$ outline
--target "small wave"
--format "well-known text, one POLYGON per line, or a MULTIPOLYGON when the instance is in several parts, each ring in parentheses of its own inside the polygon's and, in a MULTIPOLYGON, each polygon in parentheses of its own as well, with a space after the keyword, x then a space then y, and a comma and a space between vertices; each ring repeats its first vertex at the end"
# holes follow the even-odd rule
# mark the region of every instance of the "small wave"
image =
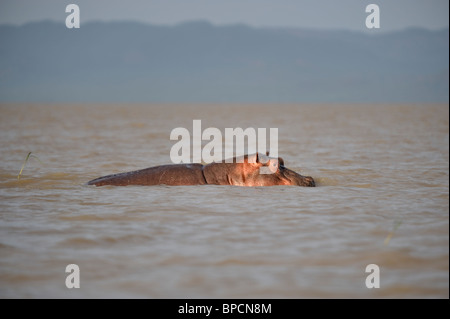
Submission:
MULTIPOLYGON (((85 214, 81 215, 65 215, 57 217, 61 220, 66 221, 124 221, 137 220, 141 219, 136 216, 130 216, 130 214, 125 215, 123 214, 107 214, 103 215, 97 214, 99 215, 89 214, 85 214)), ((97 203, 96 204, 96 205, 100 205, 101 206, 105 204, 97 203)))
POLYGON ((51 188, 59 188, 64 185, 68 183, 71 185, 76 184, 80 184, 84 183, 88 179, 77 174, 61 172, 50 172, 52 173, 47 173, 31 176, 24 174, 22 176, 19 180, 16 174, 4 174, 0 175, 0 188, 23 188, 34 187, 46 189, 51 188))
POLYGON ((340 184, 337 179, 329 177, 315 177, 314 179, 317 187, 318 186, 336 186, 340 185, 340 184))
POLYGON ((149 235, 142 235, 133 234, 129 235, 113 237, 111 236, 106 236, 95 238, 78 237, 74 237, 62 240, 57 246, 64 247, 78 247, 87 248, 91 247, 94 248, 100 245, 104 245, 105 244, 109 245, 116 244, 122 244, 126 245, 133 244, 140 244, 145 243, 153 239, 153 237, 149 235))
POLYGON ((374 186, 371 184, 351 184, 346 186, 349 186, 347 187, 362 188, 371 188, 374 186))

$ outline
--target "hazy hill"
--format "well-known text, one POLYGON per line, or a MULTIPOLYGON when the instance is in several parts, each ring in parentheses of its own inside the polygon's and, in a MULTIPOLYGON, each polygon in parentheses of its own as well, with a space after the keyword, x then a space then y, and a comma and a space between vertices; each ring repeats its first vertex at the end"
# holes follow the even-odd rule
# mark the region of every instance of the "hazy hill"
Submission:
POLYGON ((376 32, 369 34, 340 31, 321 31, 286 29, 255 29, 244 25, 214 26, 206 22, 190 22, 173 27, 148 25, 129 22, 91 23, 82 24, 80 29, 67 29, 64 24, 40 22, 19 26, 0 26, 0 101, 40 101, 44 102, 77 101, 130 102, 150 101, 223 102, 418 102, 426 101, 443 102, 449 101, 449 30, 431 31, 415 29, 386 34, 376 32))

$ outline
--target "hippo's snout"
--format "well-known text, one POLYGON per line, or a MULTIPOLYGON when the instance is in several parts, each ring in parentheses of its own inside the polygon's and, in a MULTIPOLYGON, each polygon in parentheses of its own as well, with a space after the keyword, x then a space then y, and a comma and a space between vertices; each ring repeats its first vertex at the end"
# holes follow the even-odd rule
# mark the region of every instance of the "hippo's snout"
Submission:
POLYGON ((290 180, 295 184, 299 186, 311 187, 315 187, 315 182, 313 178, 309 176, 303 176, 300 175, 300 176, 290 180))
POLYGON ((315 187, 315 183, 314 179, 310 176, 303 176, 289 169, 285 169, 284 172, 285 172, 285 176, 291 181, 292 185, 302 186, 311 187, 315 187))

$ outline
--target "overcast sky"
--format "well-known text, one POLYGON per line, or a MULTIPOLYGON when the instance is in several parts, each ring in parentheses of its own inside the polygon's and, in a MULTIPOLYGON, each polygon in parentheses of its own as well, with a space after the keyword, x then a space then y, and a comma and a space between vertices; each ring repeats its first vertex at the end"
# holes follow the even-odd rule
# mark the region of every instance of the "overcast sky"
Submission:
POLYGON ((172 25, 185 21, 200 20, 207 20, 217 25, 221 25, 241 23, 258 27, 266 26, 295 27, 322 29, 332 29, 365 30, 366 6, 372 2, 380 6, 381 27, 380 31, 390 31, 414 27, 424 27, 430 29, 449 28, 449 0, 286 0, 126 0, 0 0, 0 24, 13 24, 18 25, 33 21, 48 19, 64 22, 67 15, 64 8, 71 3, 79 4, 81 15, 81 23, 96 20, 108 21, 115 20, 129 20, 155 24, 172 25))

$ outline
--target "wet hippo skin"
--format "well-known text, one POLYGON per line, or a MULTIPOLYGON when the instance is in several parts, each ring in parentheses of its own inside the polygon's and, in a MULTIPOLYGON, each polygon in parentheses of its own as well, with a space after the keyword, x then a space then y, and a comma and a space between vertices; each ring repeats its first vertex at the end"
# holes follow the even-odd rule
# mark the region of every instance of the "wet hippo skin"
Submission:
POLYGON ((102 186, 107 185, 121 186, 134 185, 202 185, 206 184, 219 185, 252 186, 265 186, 286 185, 314 187, 315 183, 313 178, 309 176, 303 176, 285 167, 284 162, 282 158, 272 158, 258 153, 237 158, 233 158, 229 164, 225 161, 212 163, 207 165, 197 164, 174 164, 157 166, 135 171, 104 176, 95 179, 88 182, 88 185, 102 186))

